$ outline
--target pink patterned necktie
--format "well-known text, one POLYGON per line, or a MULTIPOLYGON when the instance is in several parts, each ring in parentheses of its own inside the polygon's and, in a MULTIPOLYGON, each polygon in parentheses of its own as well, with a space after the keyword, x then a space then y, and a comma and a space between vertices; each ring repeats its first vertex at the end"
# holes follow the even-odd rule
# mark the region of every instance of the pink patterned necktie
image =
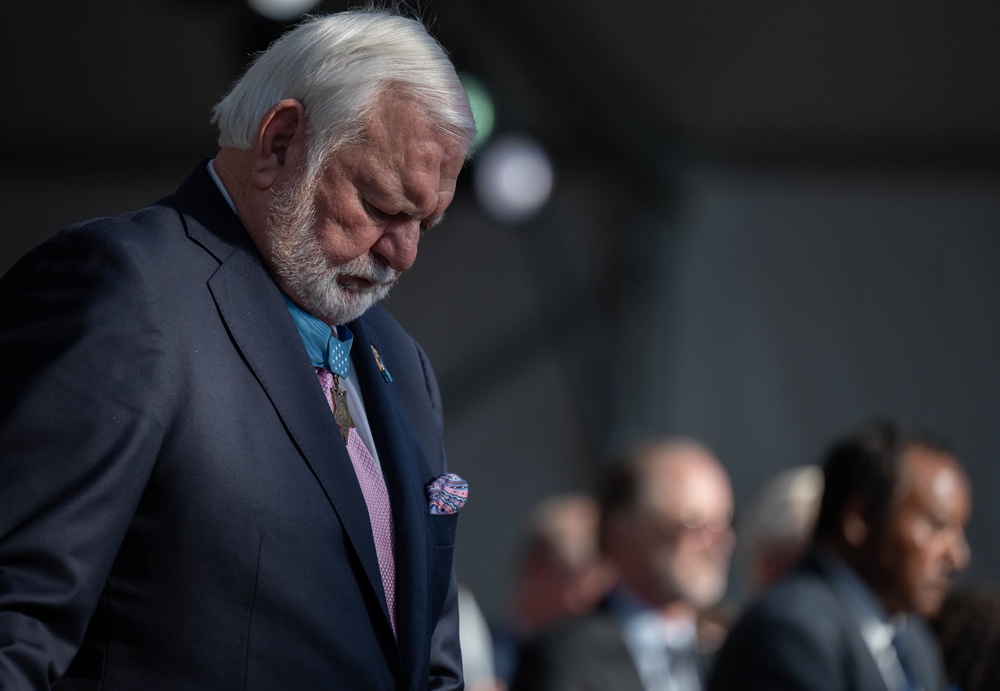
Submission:
MULTIPOLYGON (((383 475, 374 458, 357 433, 353 426, 349 431, 347 442, 347 448, 361 489, 367 505, 382 581, 394 634, 397 630, 396 623, 394 550, 395 544, 394 529, 389 498, 383 475)), ((335 413, 335 404, 332 391, 334 384, 333 374, 324 368, 316 367, 317 376, 331 409, 335 413)))

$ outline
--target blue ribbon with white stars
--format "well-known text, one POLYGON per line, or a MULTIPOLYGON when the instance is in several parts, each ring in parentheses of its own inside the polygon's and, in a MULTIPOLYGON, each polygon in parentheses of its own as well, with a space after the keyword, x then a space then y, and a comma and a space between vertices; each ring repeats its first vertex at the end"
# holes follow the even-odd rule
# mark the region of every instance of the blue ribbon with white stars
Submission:
POLYGON ((350 366, 349 354, 353 341, 353 336, 348 327, 342 325, 335 331, 323 321, 304 311, 287 296, 283 295, 284 299, 305 346, 314 367, 322 367, 341 377, 347 377, 350 366), (341 329, 346 337, 341 340, 337 334, 341 329))

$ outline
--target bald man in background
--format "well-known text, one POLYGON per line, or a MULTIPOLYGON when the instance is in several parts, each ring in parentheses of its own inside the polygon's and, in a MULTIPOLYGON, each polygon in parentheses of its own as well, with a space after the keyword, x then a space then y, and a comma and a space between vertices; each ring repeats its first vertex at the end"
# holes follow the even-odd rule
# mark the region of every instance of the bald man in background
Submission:
POLYGON ((610 473, 599 489, 601 509, 600 536, 601 549, 618 574, 617 585, 594 612, 568 621, 541 636, 524 651, 513 689, 519 691, 700 691, 707 661, 699 644, 698 613, 717 604, 726 591, 729 562, 734 544, 731 522, 733 507, 731 482, 724 467, 705 446, 693 440, 672 438, 645 443, 630 450, 610 466, 610 473))

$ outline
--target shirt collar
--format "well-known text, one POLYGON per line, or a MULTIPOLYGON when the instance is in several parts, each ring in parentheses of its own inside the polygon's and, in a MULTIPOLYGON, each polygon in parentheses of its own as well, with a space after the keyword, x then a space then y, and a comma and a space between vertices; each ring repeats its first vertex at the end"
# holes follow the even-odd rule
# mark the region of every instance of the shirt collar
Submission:
POLYGON ((644 647, 690 648, 694 646, 696 635, 696 622, 694 617, 666 617, 659 611, 649 605, 625 586, 619 585, 611 594, 608 599, 609 608, 621 622, 626 638, 635 644, 644 647))
POLYGON ((215 169, 214 163, 214 159, 210 159, 207 164, 207 168, 210 176, 231 209, 238 215, 234 202, 223 184, 215 169))

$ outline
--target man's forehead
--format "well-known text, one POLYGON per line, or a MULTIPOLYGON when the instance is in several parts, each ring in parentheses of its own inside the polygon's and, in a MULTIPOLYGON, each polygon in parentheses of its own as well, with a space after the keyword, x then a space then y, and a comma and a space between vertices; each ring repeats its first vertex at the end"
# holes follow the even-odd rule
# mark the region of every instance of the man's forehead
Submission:
POLYGON ((731 490, 728 477, 716 459, 702 447, 692 446, 668 450, 658 457, 650 458, 646 477, 640 489, 645 493, 646 504, 662 510, 680 510, 683 505, 694 503, 700 504, 731 503, 731 490))
POLYGON ((334 175, 343 175, 369 195, 403 194, 408 198, 424 196, 429 191, 436 193, 440 190, 453 191, 456 179, 464 162, 464 158, 456 145, 435 131, 418 128, 414 130, 404 129, 394 132, 390 138, 370 139, 347 145, 332 155, 327 173, 334 175))
POLYGON ((968 504, 970 500, 968 481, 957 459, 951 453, 914 447, 905 452, 902 459, 900 478, 901 499, 903 503, 915 503, 929 507, 933 506, 951 508, 959 504, 968 504))

